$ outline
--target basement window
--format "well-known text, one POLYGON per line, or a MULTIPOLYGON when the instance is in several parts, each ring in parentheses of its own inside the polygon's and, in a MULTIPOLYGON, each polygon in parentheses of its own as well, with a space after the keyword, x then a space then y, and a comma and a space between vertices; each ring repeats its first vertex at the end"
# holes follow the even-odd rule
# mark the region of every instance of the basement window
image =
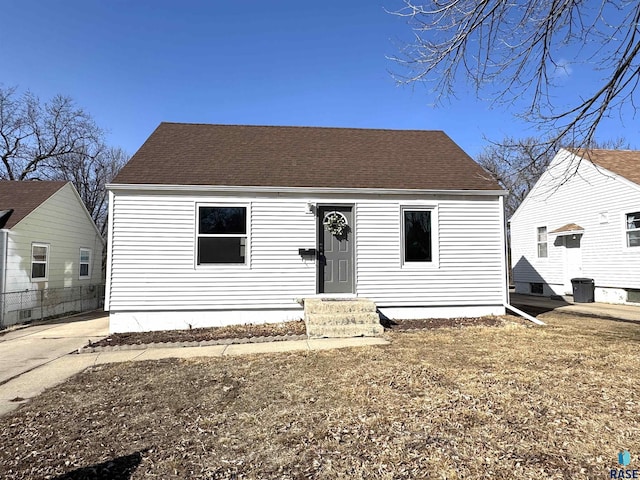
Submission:
POLYGON ((530 283, 530 292, 531 294, 542 295, 544 290, 543 289, 543 283, 539 283, 535 282, 537 283, 530 283))
POLYGON ((247 229, 247 206, 198 206, 197 245, 197 265, 210 264, 246 264, 247 229))
POLYGON ((627 302, 636 303, 640 303, 640 289, 626 289, 627 293, 627 302))

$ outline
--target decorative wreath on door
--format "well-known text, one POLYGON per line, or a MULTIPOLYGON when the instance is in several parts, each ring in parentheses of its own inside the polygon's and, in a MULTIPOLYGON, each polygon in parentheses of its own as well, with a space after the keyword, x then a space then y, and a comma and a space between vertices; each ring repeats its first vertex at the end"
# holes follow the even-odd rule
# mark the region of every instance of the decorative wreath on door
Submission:
POLYGON ((333 235, 338 236, 342 236, 346 232, 348 228, 348 224, 345 216, 341 212, 333 211, 326 214, 323 220, 323 224, 326 230, 333 235))

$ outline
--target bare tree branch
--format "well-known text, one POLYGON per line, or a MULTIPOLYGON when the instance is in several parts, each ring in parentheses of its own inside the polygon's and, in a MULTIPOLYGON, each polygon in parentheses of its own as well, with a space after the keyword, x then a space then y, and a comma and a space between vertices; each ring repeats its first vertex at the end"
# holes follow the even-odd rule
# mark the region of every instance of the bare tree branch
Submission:
POLYGON ((98 127, 91 116, 76 105, 71 98, 59 94, 45 104, 29 91, 19 96, 16 88, 4 88, 0 85, 0 178, 12 180, 67 180, 74 184, 93 219, 104 235, 107 211, 105 186, 128 160, 126 153, 120 149, 107 147, 104 141, 104 131, 98 127))
POLYGON ((32 177, 43 162, 53 158, 75 153, 81 154, 84 146, 101 143, 104 133, 95 123, 91 116, 76 106, 71 98, 58 95, 44 105, 38 98, 29 92, 18 97, 16 88, 0 88, 0 157, 2 161, 0 177, 13 180, 24 180, 32 177))
POLYGON ((497 104, 512 104, 521 99, 527 99, 527 106, 517 115, 541 127, 550 148, 557 143, 587 146, 594 140, 599 124, 615 112, 622 117, 626 108, 635 116, 637 88, 640 81, 640 3, 636 0, 537 0, 521 1, 485 0, 433 0, 417 3, 413 0, 405 0, 405 7, 394 14, 406 19, 413 30, 414 38, 394 60, 406 70, 395 78, 402 83, 429 82, 440 100, 455 94, 461 78, 466 78, 475 87, 477 96, 484 92, 497 104), (554 94, 566 68, 578 65, 599 72, 602 80, 585 97, 559 99, 554 94))
POLYGON ((92 150, 86 147, 83 153, 75 152, 53 158, 47 163, 46 168, 41 169, 42 177, 51 180, 65 180, 73 183, 94 221, 103 235, 106 233, 107 215, 107 195, 106 186, 115 176, 128 160, 129 156, 121 148, 112 148, 100 143, 92 150))

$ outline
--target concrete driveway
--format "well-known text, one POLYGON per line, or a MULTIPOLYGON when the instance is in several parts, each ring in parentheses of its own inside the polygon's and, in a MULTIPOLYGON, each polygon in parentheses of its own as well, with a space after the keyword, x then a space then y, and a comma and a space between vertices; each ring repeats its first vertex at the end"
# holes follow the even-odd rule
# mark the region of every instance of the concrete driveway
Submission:
POLYGON ((87 344, 89 340, 96 341, 108 336, 108 315, 104 312, 91 312, 88 313, 56 320, 39 325, 30 326, 9 331, 5 333, 0 332, 0 386, 14 378, 66 355, 87 344))
POLYGON ((592 317, 596 317, 621 321, 636 322, 640 322, 640 307, 633 305, 627 305, 600 303, 575 303, 570 300, 558 300, 547 297, 510 293, 510 303, 528 313, 535 316, 550 311, 592 317))

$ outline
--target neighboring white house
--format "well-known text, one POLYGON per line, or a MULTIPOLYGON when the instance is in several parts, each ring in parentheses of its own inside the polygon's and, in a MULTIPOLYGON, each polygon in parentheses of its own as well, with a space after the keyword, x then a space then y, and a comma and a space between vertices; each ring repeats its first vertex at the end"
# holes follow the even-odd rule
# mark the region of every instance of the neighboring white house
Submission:
POLYGON ((454 317, 504 314, 507 297, 503 205, 504 191, 442 131, 404 131, 334 128, 237 126, 162 123, 111 183, 105 309, 109 311, 111 332, 164 329, 282 321, 303 317, 299 299, 318 297, 364 297, 375 301, 381 313, 390 318, 454 317))
POLYGON ((571 278, 592 278, 595 283, 595 301, 614 303, 639 303, 640 297, 640 151, 610 150, 569 151, 562 149, 555 157, 510 220, 513 276, 517 293, 552 295, 572 294, 571 278))
POLYGON ((0 181, 0 295, 0 327, 40 317, 43 311, 40 307, 43 299, 55 309, 56 296, 63 296, 63 288, 96 285, 102 282, 102 259, 104 242, 72 183, 60 181, 0 181))

